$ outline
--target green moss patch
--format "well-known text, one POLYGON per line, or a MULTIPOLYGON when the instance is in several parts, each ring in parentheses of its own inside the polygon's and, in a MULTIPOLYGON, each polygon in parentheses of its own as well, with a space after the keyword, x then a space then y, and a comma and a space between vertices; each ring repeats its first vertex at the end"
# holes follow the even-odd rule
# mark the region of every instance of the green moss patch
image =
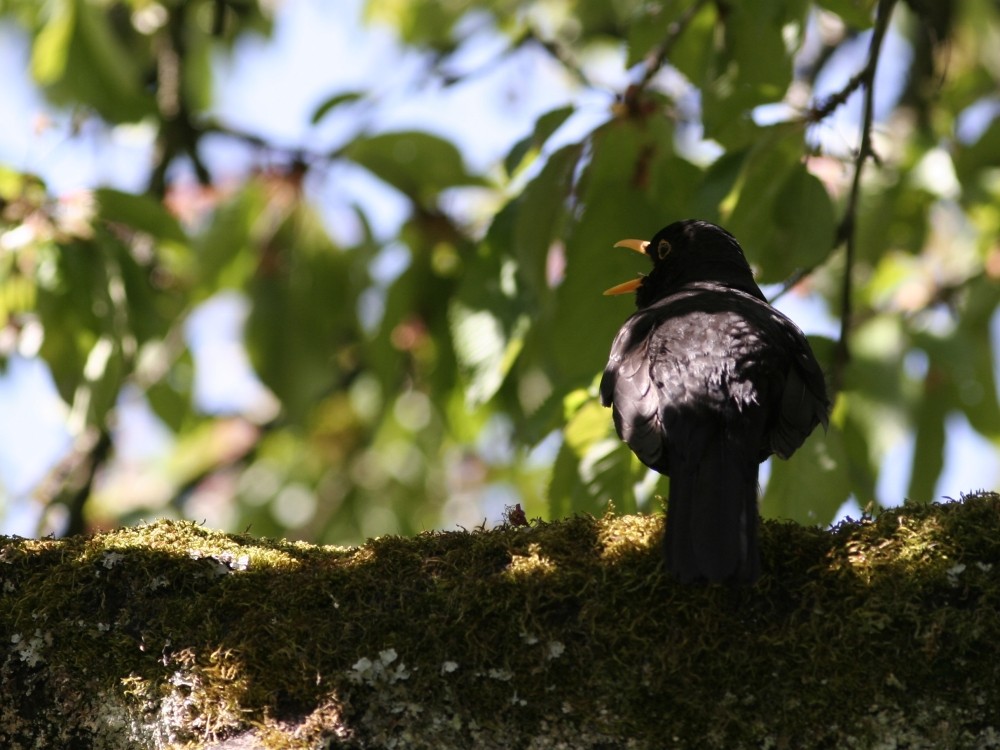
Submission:
POLYGON ((192 524, 166 521, 85 538, 38 540, 0 538, 0 747, 206 747, 221 739, 274 748, 365 747, 435 748, 662 747, 1000 747, 1000 496, 984 492, 955 503, 901 508, 826 531, 768 520, 762 527, 765 575, 753 589, 679 585, 664 577, 660 563, 661 517, 581 517, 529 526, 380 538, 356 548, 332 548, 211 532, 192 524))

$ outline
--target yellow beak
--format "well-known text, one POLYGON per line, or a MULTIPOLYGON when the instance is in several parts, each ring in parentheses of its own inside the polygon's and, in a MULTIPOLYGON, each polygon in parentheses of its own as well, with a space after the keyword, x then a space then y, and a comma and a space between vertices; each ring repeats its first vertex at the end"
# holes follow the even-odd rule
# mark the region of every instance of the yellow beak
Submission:
POLYGON ((611 296, 624 294, 635 291, 641 284, 644 279, 641 277, 614 286, 602 292, 604 296, 611 296))
POLYGON ((620 247, 629 249, 639 253, 645 255, 649 242, 644 240, 630 239, 624 239, 615 243, 614 247, 620 247))
MULTIPOLYGON (((634 291, 642 284, 642 277, 616 285, 602 292, 606 296, 619 295, 629 293, 634 291)), ((648 241, 633 239, 625 239, 615 243, 614 247, 620 247, 629 249, 641 254, 645 255, 649 242, 648 241)))

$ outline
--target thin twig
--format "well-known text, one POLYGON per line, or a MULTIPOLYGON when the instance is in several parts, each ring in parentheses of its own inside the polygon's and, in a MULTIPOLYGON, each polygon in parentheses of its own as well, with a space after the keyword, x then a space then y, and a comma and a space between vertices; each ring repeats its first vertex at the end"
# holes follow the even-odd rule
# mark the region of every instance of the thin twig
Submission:
POLYGON ((591 89, 597 87, 578 62, 564 45, 556 41, 546 39, 533 28, 529 28, 511 47, 509 52, 515 51, 533 42, 555 60, 583 86, 591 89))
MULTIPOLYGON (((818 123, 830 115, 847 101, 851 94, 861 88, 865 88, 861 142, 854 161, 855 168, 845 213, 837 229, 830 252, 847 242, 844 282, 841 292, 842 314, 841 331, 837 349, 836 375, 835 379, 839 385, 841 371, 847 360, 850 317, 852 306, 851 271, 855 256, 854 229, 862 168, 869 157, 878 163, 878 157, 871 146, 871 134, 873 114, 874 79, 882 43, 888 26, 895 0, 880 0, 867 60, 864 68, 854 75, 841 90, 816 103, 805 112, 802 119, 808 123, 818 123)), ((784 281, 780 290, 771 297, 772 304, 828 260, 828 256, 818 263, 798 269, 784 281)))
POLYGON ((700 10, 706 5, 709 0, 697 0, 688 7, 680 16, 668 25, 665 37, 657 47, 647 56, 642 78, 636 86, 640 91, 645 88, 666 63, 675 44, 700 10))
POLYGON ((855 160, 855 169, 844 215, 837 230, 835 246, 845 243, 845 263, 841 293, 841 329, 834 356, 832 384, 835 393, 842 387, 844 369, 850 357, 849 343, 851 328, 853 304, 853 286, 852 282, 853 268, 856 255, 856 216, 862 173, 866 160, 875 157, 871 141, 871 136, 874 113, 874 81, 882 45, 896 0, 879 0, 874 28, 866 66, 860 73, 860 85, 864 87, 864 96, 860 144, 855 160))
POLYGON ((154 156, 154 164, 147 191, 160 199, 165 195, 167 187, 167 171, 175 160, 184 153, 188 156, 199 182, 204 186, 212 185, 212 177, 199 152, 199 142, 202 132, 194 122, 189 103, 183 89, 184 67, 186 63, 188 20, 187 6, 183 2, 172 10, 164 33, 157 40, 157 107, 161 121, 154 156))
POLYGON ((866 83, 866 76, 871 60, 867 66, 854 75, 840 91, 830 95, 824 100, 813 105, 806 113, 804 118, 807 122, 816 123, 824 119, 846 102, 852 93, 866 83))
POLYGON ((781 287, 768 301, 773 304, 791 290, 800 282, 815 270, 816 265, 797 269, 785 279, 781 287))

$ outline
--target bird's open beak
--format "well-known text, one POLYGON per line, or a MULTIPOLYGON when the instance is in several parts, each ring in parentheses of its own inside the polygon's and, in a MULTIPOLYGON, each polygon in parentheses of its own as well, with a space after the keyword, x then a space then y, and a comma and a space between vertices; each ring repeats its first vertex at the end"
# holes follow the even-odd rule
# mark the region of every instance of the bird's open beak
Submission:
MULTIPOLYGON (((608 289, 602 293, 606 296, 619 295, 629 293, 634 291, 642 284, 642 276, 635 279, 619 284, 608 289)), ((648 241, 633 239, 625 239, 615 243, 614 247, 621 247, 629 249, 641 254, 646 255, 646 248, 650 245, 648 241)))
POLYGON ((629 249, 640 254, 645 255, 650 241, 633 239, 624 239, 615 243, 614 247, 620 247, 629 249))

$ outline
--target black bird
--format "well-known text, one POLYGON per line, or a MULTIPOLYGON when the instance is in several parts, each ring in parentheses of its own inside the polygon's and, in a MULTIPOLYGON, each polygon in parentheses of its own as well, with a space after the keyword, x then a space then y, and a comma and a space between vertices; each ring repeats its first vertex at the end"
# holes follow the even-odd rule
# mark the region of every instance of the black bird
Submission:
POLYGON ((602 404, 612 407, 616 432, 646 466, 670 477, 664 549, 667 569, 681 582, 754 582, 759 576, 757 485, 759 463, 772 454, 788 459, 818 424, 827 425, 829 405, 824 376, 802 331, 787 317, 768 304, 736 239, 722 228, 704 221, 686 220, 666 226, 649 241, 624 240, 616 244, 645 254, 654 262, 650 274, 609 289, 604 294, 636 293, 637 311, 625 321, 613 344, 600 386, 602 404))

